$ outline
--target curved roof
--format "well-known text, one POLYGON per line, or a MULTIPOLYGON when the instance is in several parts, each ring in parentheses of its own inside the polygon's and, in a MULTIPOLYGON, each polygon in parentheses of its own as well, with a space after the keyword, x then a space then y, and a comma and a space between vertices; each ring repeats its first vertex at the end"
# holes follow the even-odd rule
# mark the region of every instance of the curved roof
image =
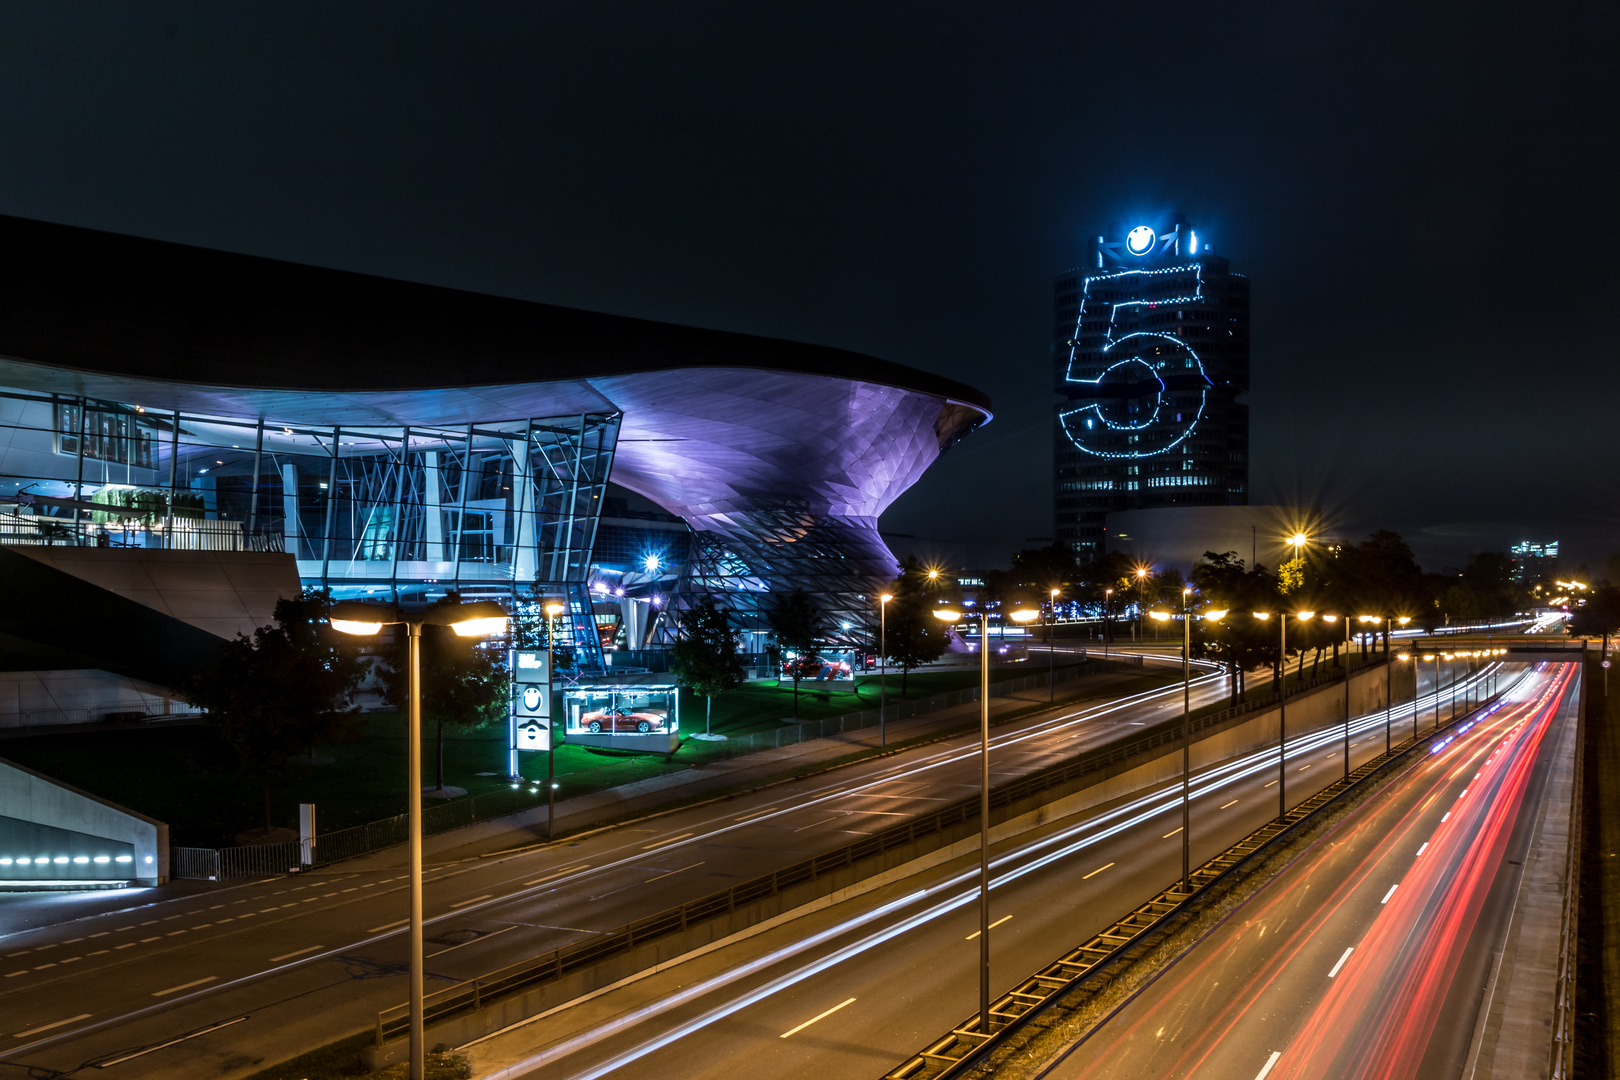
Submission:
POLYGON ((861 354, 829 347, 630 318, 0 215, 0 356, 101 375, 239 388, 292 391, 413 391, 552 382, 688 368, 743 368, 856 380, 909 390, 968 404, 988 414, 990 402, 981 392, 952 380, 861 354))

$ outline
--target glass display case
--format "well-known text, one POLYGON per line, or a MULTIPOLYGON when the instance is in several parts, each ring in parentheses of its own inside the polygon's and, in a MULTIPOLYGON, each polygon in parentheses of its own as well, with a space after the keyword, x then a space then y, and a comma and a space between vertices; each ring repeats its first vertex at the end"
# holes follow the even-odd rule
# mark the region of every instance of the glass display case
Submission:
POLYGON ((600 684, 575 686, 562 692, 566 741, 582 745, 595 745, 669 753, 679 744, 678 708, 680 688, 674 684, 600 684))
POLYGON ((853 650, 824 650, 812 655, 785 655, 780 665, 780 677, 785 680, 792 680, 796 671, 800 681, 852 681, 859 658, 853 650))

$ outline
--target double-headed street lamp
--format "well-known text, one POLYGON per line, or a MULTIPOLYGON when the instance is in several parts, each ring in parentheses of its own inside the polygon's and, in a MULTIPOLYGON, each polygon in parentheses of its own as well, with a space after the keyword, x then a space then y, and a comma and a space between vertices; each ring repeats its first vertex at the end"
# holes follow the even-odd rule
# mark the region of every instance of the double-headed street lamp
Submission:
POLYGON ((357 636, 375 636, 385 625, 403 625, 408 637, 408 768, 409 920, 409 1051, 411 1080, 422 1080, 424 1073, 424 994, 421 775, 421 711, 420 644, 423 625, 447 626, 461 637, 482 637, 505 632, 508 617, 503 607, 492 601, 482 601, 406 613, 394 605, 359 601, 340 601, 332 605, 328 618, 333 629, 357 636))
MULTIPOLYGON (((1286 622, 1290 615, 1300 622, 1308 621, 1316 616, 1314 611, 1278 612, 1280 629, 1278 694, 1279 712, 1279 823, 1286 819, 1286 641, 1286 622)), ((1253 612, 1254 618, 1268 620, 1273 613, 1267 612, 1253 612)))
MULTIPOLYGON (((1193 615, 1187 610, 1191 589, 1185 587, 1182 591, 1181 616, 1184 628, 1183 655, 1183 730, 1182 837, 1182 880, 1184 889, 1190 891, 1190 639, 1190 626, 1193 615)), ((1210 621, 1217 621, 1226 615, 1226 609, 1206 611, 1197 617, 1210 621)), ((1173 617, 1170 612, 1154 611, 1148 614, 1157 621, 1167 621, 1173 617)))
MULTIPOLYGON (((980 916, 980 994, 979 1031, 987 1038, 990 1034, 989 993, 989 862, 988 857, 990 772, 989 767, 989 664, 988 613, 981 604, 976 612, 980 628, 981 682, 980 687, 981 721, 980 866, 979 900, 980 916)), ((933 615, 942 621, 955 623, 964 618, 964 610, 950 605, 933 608, 933 615)), ((1017 609, 1007 613, 1012 620, 1019 623, 1028 623, 1040 617, 1037 610, 1017 609)))

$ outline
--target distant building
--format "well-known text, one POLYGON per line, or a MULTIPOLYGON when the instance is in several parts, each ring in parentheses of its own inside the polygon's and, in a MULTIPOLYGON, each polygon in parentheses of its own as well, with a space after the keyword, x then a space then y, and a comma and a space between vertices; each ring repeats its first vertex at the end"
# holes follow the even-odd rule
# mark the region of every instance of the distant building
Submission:
POLYGON ((1096 239, 1091 263, 1058 276, 1055 291, 1054 371, 1057 391, 1066 399, 1056 407, 1054 438, 1054 536, 1087 560, 1105 552, 1106 517, 1111 512, 1180 506, 1243 506, 1248 502, 1248 406, 1236 399, 1249 388, 1249 284, 1178 215, 1157 223, 1132 222, 1096 239))
POLYGON ((1510 548, 1514 580, 1523 583, 1530 583, 1543 578, 1555 577, 1558 571, 1559 541, 1542 542, 1521 541, 1510 548))

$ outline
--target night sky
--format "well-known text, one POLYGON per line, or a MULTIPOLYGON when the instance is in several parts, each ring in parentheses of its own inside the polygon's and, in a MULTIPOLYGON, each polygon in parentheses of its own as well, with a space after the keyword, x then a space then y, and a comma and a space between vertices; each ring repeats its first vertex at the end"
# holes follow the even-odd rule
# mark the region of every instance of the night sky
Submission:
POLYGON ((996 421, 945 456, 882 520, 886 531, 961 541, 983 563, 1050 536, 1052 277, 1084 259, 1087 239, 1112 220, 1177 210, 1253 281, 1252 502, 1314 502, 1347 534, 1388 526, 1407 535, 1428 570, 1525 538, 1554 539, 1596 571, 1620 546, 1612 414, 1617 400, 1616 4, 876 4, 537 4, 9 5, 0 8, 0 212, 635 316, 797 339, 863 351, 977 385, 995 400, 996 421))

